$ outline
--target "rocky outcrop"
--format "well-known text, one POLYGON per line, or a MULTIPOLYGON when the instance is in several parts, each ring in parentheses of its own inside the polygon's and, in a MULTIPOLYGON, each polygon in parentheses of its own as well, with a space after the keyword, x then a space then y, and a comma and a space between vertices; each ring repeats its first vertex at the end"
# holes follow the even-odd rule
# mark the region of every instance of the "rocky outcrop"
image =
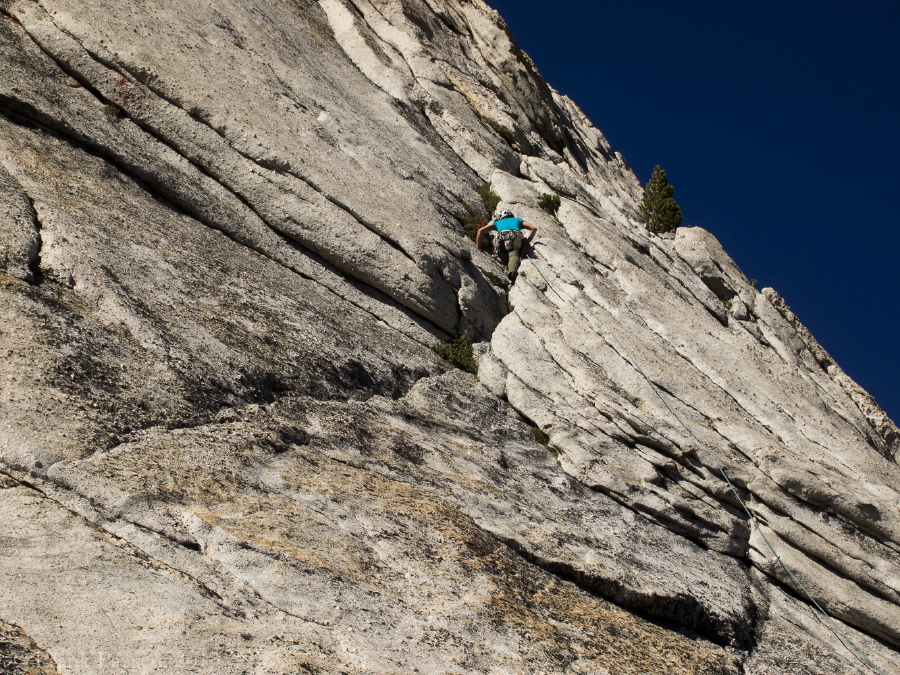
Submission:
POLYGON ((839 368, 772 288, 757 292, 709 232, 689 227, 665 238, 647 233, 636 214, 641 187, 624 162, 573 103, 548 87, 495 12, 478 0, 254 0, 242 3, 4 0, 0 4, 0 349, 0 538, 0 662, 12 672, 246 672, 797 673, 900 673, 900 432, 875 402, 839 368), (477 189, 488 181, 504 206, 537 225, 540 233, 514 287, 501 286, 502 270, 467 238, 457 219, 483 210, 477 189), (463 332, 476 342, 478 378, 454 370, 429 347, 463 332), (769 544, 835 621, 822 618, 773 555, 769 544), (536 206, 545 192, 562 198, 555 216, 536 206))

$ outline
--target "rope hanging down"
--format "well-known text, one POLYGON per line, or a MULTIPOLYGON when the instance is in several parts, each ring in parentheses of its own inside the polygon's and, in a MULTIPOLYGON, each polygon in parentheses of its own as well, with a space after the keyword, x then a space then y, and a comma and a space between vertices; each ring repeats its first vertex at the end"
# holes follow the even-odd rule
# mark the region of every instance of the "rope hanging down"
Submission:
MULTIPOLYGON (((711 449, 682 418, 669 402, 663 393, 655 384, 612 329, 589 307, 576 299, 565 290, 550 280, 539 267, 534 259, 531 259, 533 266, 546 283, 562 295, 566 296, 572 304, 587 311, 613 339, 626 355, 629 362, 650 385, 656 394, 666 407, 693 438, 702 446, 714 463, 717 469, 738 501, 756 530, 762 538, 782 568, 793 582, 830 623, 833 628, 849 642, 860 656, 880 675, 886 675, 883 670, 876 665, 856 643, 836 622, 831 616, 816 600, 785 563, 761 528, 760 524, 740 495, 726 473, 717 456, 711 449)), ((549 263, 543 255, 535 251, 542 258, 549 263)))

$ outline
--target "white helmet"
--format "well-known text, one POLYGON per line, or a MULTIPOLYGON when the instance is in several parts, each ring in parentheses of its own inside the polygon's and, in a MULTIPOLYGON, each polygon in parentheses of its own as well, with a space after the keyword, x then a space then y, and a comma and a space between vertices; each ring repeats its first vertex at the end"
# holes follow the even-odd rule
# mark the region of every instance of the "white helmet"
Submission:
POLYGON ((497 220, 501 220, 514 217, 513 213, 507 209, 503 209, 498 213, 497 220))

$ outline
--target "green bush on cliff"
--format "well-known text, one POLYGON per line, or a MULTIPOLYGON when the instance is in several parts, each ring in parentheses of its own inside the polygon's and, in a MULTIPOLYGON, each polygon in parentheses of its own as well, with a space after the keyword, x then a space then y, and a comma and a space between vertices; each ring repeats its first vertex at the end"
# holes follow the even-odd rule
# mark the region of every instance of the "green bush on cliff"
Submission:
POLYGON ((561 200, 559 195, 555 194, 551 194, 543 193, 538 202, 538 206, 555 217, 561 205, 561 200))
POLYGON ((491 183, 489 182, 484 183, 476 190, 482 200, 483 205, 488 215, 489 220, 492 217, 500 201, 500 196, 493 192, 491 183))
POLYGON ((433 350, 452 365, 460 369, 473 375, 477 375, 478 366, 473 353, 472 343, 468 336, 461 335, 456 338, 447 340, 442 343, 432 347, 433 350))
POLYGON ((450 194, 462 205, 466 212, 465 216, 457 217, 457 219, 463 227, 467 235, 470 239, 475 240, 478 230, 489 222, 500 200, 499 196, 493 192, 491 182, 486 182, 479 186, 476 190, 482 201, 484 209, 487 214, 487 218, 477 212, 474 207, 459 196, 451 192, 450 194))

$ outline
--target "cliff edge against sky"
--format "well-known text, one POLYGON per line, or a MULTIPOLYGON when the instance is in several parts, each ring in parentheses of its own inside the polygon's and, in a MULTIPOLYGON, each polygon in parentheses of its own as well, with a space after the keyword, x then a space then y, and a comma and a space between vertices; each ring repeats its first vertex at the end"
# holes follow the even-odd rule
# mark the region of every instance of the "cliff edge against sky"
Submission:
POLYGON ((627 165, 571 101, 549 88, 493 10, 478 0, 249 0, 239 3, 48 0, 0 0, 0 583, 0 665, 11 673, 721 673, 749 675, 900 672, 900 431, 871 398, 834 363, 775 290, 754 288, 709 232, 687 226, 669 237, 649 234, 638 219, 641 187, 627 165), (539 227, 533 254, 509 288, 497 263, 475 249, 458 219, 484 210, 477 189, 487 181, 505 207, 539 227), (430 347, 460 333, 476 342, 478 378, 449 367, 430 347), (774 558, 763 535, 835 622, 817 613, 774 558), (699 440, 712 449, 761 527, 755 528, 699 440), (556 217, 536 206, 545 192, 562 197, 556 217), (549 448, 534 441, 533 426, 549 436, 549 448), (672 407, 634 367, 638 363, 672 407))

